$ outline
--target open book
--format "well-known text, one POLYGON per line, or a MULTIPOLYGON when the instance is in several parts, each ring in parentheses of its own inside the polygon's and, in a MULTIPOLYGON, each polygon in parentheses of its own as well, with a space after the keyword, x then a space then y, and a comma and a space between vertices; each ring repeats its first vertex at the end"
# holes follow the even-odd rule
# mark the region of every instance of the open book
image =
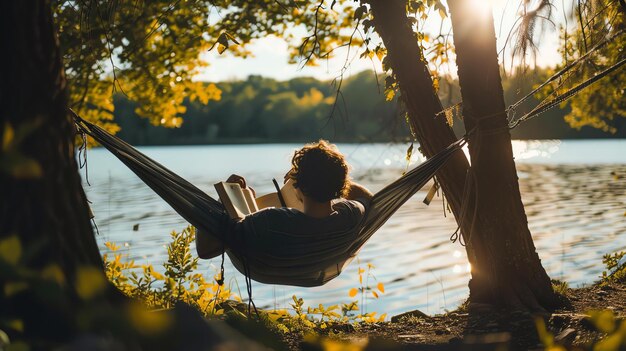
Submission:
MULTIPOLYGON (((255 198, 250 189, 242 189, 238 183, 233 183, 221 182, 214 185, 221 201, 231 218, 242 218, 247 215, 269 207, 289 207, 298 209, 303 211, 303 203, 296 197, 296 190, 293 185, 293 180, 289 179, 278 191, 255 198)), ((278 188, 276 181, 275 184, 278 188)))

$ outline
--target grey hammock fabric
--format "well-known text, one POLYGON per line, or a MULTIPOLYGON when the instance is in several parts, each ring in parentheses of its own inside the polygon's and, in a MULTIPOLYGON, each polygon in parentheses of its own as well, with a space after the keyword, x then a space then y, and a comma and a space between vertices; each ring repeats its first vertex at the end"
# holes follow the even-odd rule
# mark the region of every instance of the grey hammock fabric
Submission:
POLYGON ((361 223, 366 211, 363 202, 352 200, 340 200, 333 204, 334 214, 324 218, 313 218, 295 209, 287 208, 266 209, 248 216, 243 220, 235 224, 231 233, 240 243, 238 247, 249 249, 248 254, 243 253, 248 259, 255 258, 248 267, 237 267, 237 260, 231 260, 240 271, 247 268, 250 275, 256 280, 281 284, 304 286, 320 285, 338 275, 348 262, 343 255, 342 250, 336 251, 338 247, 348 247, 359 236, 361 223), (316 270, 311 270, 306 267, 315 262, 316 270), (281 272, 280 276, 275 274, 281 272))
POLYGON ((78 127, 104 146, 129 168, 188 222, 223 241, 228 255, 235 267, 249 278, 262 283, 309 287, 323 285, 339 275, 344 267, 352 260, 370 237, 408 200, 427 183, 452 155, 461 148, 465 140, 460 139, 376 193, 370 201, 362 219, 356 226, 342 231, 304 235, 298 232, 288 233, 275 233, 273 238, 255 236, 253 231, 237 227, 237 223, 229 218, 220 202, 214 199, 190 183, 140 152, 129 144, 98 127, 75 116, 78 127))

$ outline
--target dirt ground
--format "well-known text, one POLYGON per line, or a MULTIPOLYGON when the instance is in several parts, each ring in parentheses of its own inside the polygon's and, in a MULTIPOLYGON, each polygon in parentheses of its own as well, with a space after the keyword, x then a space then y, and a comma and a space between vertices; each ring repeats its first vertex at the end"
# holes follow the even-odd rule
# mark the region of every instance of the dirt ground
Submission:
MULTIPOLYGON (((484 307, 467 310, 462 309, 442 315, 428 316, 418 311, 408 312, 394 318, 389 322, 353 325, 333 325, 319 332, 324 339, 310 340, 296 334, 287 334, 284 340, 291 349, 314 350, 328 348, 328 343, 348 342, 354 345, 360 345, 369 350, 540 350, 544 349, 537 332, 537 318, 545 320, 547 331, 554 336, 554 343, 571 350, 583 350, 592 349, 591 345, 608 335, 599 331, 589 317, 593 310, 611 310, 615 316, 613 320, 617 324, 626 317, 626 284, 614 284, 606 286, 593 286, 566 290, 565 294, 569 301, 566 307, 542 316, 532 315, 526 312, 495 310, 484 307)), ((347 347, 346 345, 334 344, 338 347, 347 347)))

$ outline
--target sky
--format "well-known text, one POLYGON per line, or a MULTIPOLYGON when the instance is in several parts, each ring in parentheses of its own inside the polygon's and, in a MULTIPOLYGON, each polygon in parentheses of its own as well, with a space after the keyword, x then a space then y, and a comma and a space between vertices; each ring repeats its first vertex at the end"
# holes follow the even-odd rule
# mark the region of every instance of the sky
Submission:
MULTIPOLYGON (((270 36, 256 41, 246 47, 255 55, 246 59, 234 57, 226 52, 221 55, 215 50, 203 53, 202 58, 210 64, 195 79, 214 82, 229 80, 239 80, 244 79, 250 75, 260 75, 280 80, 286 80, 296 77, 311 76, 321 80, 330 80, 339 76, 346 59, 346 50, 337 50, 338 54, 334 58, 321 62, 319 66, 302 68, 300 64, 288 64, 288 53, 287 44, 281 39, 274 36, 270 36)), ((509 31, 513 27, 516 17, 518 0, 469 0, 476 2, 477 15, 486 10, 484 6, 488 1, 492 4, 498 49, 502 49, 509 31)), ((538 41, 539 50, 536 59, 537 65, 543 67, 555 65, 561 60, 557 50, 559 44, 557 32, 555 26, 546 22, 543 27, 536 30, 543 30, 538 41)), ((373 69, 382 73, 382 66, 378 60, 359 59, 358 56, 362 50, 353 48, 350 53, 349 59, 351 63, 345 74, 345 78, 367 69, 373 69)), ((425 27, 427 32, 438 33, 440 23, 439 16, 435 14, 433 20, 429 20, 425 27)), ((556 23, 563 22, 562 2, 554 1, 553 17, 556 23)), ((504 58, 507 69, 511 67, 510 48, 500 55, 500 63, 504 58)), ((452 75, 456 75, 454 63, 449 68, 452 75)), ((449 23, 444 23, 444 28, 449 28, 449 23)), ((532 62, 533 58, 529 55, 528 62, 532 62)))

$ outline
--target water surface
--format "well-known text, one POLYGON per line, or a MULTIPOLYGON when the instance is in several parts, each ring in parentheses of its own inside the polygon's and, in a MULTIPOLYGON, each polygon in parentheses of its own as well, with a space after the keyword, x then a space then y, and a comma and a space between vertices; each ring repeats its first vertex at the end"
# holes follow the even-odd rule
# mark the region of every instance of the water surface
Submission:
MULTIPOLYGON (((575 286, 593 283, 602 272, 601 258, 603 254, 626 249, 626 140, 570 140, 564 141, 513 141, 523 199, 529 219, 529 225, 542 262, 551 277, 564 280, 575 286)), ((428 189, 422 189, 387 222, 364 247, 355 261, 336 279, 321 287, 307 288, 253 284, 253 295, 257 306, 287 308, 293 294, 304 298, 306 305, 331 304, 350 301, 348 294, 349 288, 360 287, 357 270, 370 264, 375 266, 364 283, 373 286, 378 282, 384 282, 386 292, 378 299, 369 296, 363 304, 366 310, 394 314, 417 308, 431 314, 454 308, 467 297, 468 267, 466 255, 463 247, 448 240, 457 227, 451 215, 445 212, 440 198, 435 198, 429 207, 421 203, 428 189)), ((102 251, 106 252, 103 242, 111 241, 120 245, 128 256, 140 264, 149 263, 159 268, 167 256, 165 248, 172 230, 181 231, 188 224, 105 149, 94 149, 88 153, 90 186, 85 187, 95 215, 100 234, 97 239, 102 251), (139 230, 133 231, 134 224, 139 224, 139 230)), ((244 175, 260 195, 272 191, 271 178, 281 179, 288 167, 291 155, 299 145, 255 145, 144 147, 140 149, 212 196, 216 195, 212 185, 234 173, 244 175)), ((408 166, 405 155, 408 144, 351 144, 338 146, 348 156, 354 178, 375 192, 400 175, 408 166)), ((234 290, 245 296, 244 278, 226 260, 226 278, 234 290)), ((220 261, 216 259, 200 261, 200 270, 210 277, 217 271, 220 261)), ((415 155, 411 165, 422 161, 415 155)))

